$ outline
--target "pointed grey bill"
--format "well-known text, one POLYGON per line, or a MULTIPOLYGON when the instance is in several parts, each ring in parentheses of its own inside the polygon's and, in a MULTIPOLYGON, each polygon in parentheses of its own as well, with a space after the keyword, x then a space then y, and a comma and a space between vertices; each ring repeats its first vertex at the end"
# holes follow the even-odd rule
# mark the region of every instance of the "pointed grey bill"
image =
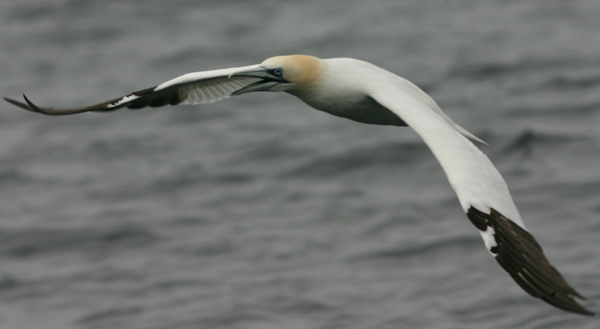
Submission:
POLYGON ((251 92, 268 91, 272 89, 272 88, 281 84, 286 84, 291 83, 283 78, 283 77, 275 75, 269 70, 265 68, 258 68, 245 71, 235 72, 229 76, 241 76, 254 77, 263 79, 233 92, 231 96, 239 95, 251 92))

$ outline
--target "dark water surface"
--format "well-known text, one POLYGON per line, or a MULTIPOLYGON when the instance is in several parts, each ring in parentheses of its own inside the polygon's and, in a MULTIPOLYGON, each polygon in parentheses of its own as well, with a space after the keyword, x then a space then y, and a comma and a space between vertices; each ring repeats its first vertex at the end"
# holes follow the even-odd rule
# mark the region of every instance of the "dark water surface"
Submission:
MULTIPOLYGON (((567 314, 525 294, 487 253, 477 231, 466 219, 442 171, 427 148, 410 129, 362 125, 314 111, 289 95, 269 93, 236 97, 215 104, 50 118, 25 112, 3 103, 0 113, 0 329, 158 328, 600 328, 600 320, 567 314)), ((528 227, 572 285, 589 298, 586 307, 600 311, 600 1, 594 0, 481 1, 109 1, 7 0, 0 3, 0 95, 19 98, 23 92, 43 106, 79 106, 99 102, 157 84, 186 72, 254 64, 278 54, 305 53, 323 57, 353 57, 368 60, 414 81, 430 93, 454 120, 490 144, 482 147, 504 175, 528 227)))

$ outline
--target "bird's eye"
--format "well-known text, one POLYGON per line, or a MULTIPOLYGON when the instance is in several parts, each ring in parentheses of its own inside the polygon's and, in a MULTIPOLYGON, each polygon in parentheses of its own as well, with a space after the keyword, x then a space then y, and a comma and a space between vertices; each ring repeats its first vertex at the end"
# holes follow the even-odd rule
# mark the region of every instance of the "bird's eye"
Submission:
POLYGON ((281 68, 277 68, 273 69, 272 73, 276 76, 281 77, 283 73, 283 69, 281 68))

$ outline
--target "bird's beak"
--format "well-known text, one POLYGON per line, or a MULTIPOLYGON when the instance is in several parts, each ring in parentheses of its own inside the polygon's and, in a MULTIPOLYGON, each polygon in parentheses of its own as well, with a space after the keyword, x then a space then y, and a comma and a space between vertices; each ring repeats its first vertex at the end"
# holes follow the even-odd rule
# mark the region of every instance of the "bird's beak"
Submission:
POLYGON ((274 87, 280 86, 285 84, 289 84, 291 83, 283 78, 284 77, 274 75, 265 68, 259 67, 250 69, 233 73, 229 77, 235 76, 248 77, 261 78, 262 80, 258 81, 233 92, 232 95, 239 95, 251 92, 264 91, 280 91, 286 89, 281 87, 277 88, 274 87))

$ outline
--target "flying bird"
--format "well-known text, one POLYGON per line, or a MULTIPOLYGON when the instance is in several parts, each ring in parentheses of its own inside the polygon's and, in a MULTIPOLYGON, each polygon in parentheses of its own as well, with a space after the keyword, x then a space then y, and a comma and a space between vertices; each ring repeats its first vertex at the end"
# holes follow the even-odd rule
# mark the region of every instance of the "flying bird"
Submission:
POLYGON ((480 151, 471 141, 483 142, 450 119, 431 97, 410 81, 365 61, 348 58, 321 59, 307 55, 273 56, 257 65, 191 73, 183 75, 158 85, 98 104, 84 107, 59 109, 37 106, 24 95, 24 102, 3 98, 8 102, 28 111, 51 115, 67 115, 85 112, 107 112, 123 108, 136 109, 169 105, 210 103, 233 96, 262 91, 281 91, 294 95, 315 109, 365 124, 401 126, 409 126, 422 138, 442 166, 466 216, 478 230, 488 251, 496 260, 527 293, 563 310, 586 315, 595 314, 581 305, 573 298, 586 299, 567 283, 560 273, 549 263, 536 239, 528 232, 501 175, 485 154, 480 151))

